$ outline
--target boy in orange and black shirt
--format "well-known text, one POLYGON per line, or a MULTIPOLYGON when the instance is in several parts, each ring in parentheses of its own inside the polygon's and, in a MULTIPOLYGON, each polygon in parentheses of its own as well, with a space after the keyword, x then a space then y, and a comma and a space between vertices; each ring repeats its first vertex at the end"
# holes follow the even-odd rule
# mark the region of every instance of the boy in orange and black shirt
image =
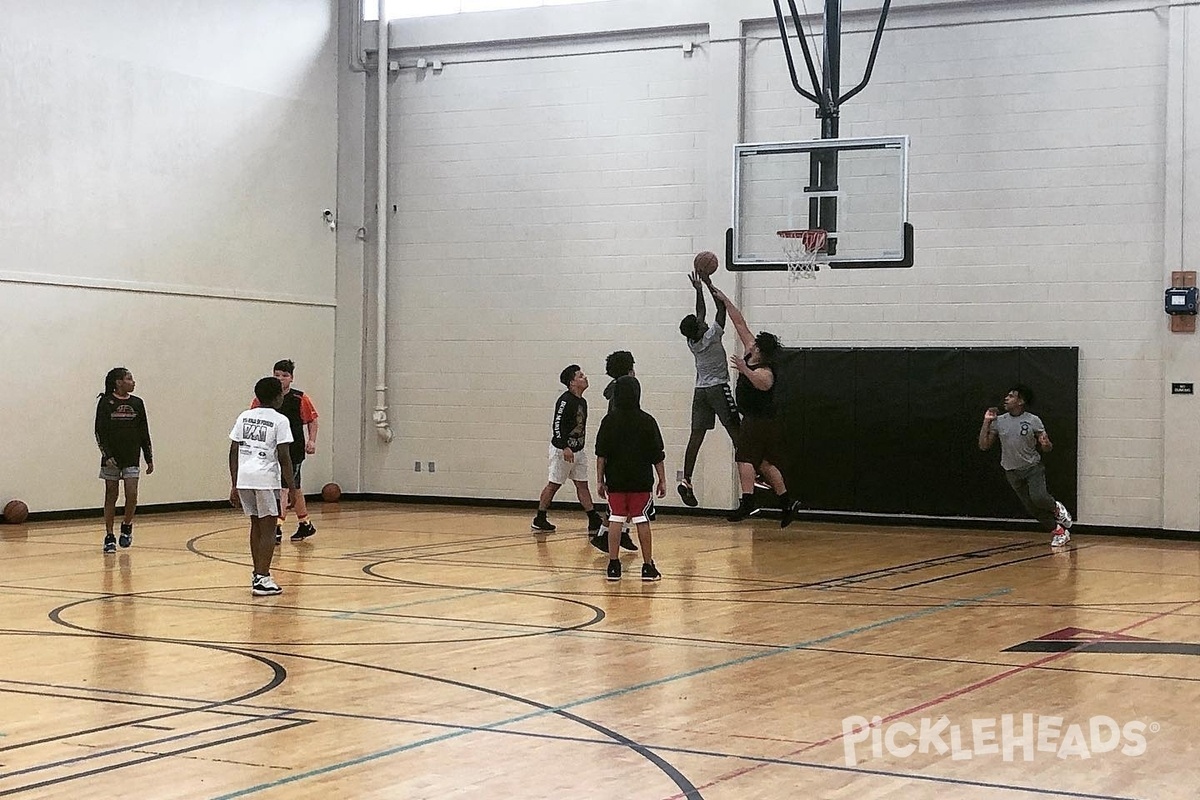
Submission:
MULTIPOLYGON (((303 392, 291 386, 294 374, 294 361, 284 358, 274 365, 272 376, 280 380, 283 391, 283 403, 279 410, 289 421, 293 439, 290 448, 293 471, 294 488, 290 493, 290 503, 282 504, 275 536, 276 545, 282 542, 282 525, 286 519, 286 508, 288 504, 296 510, 299 524, 295 533, 290 537, 292 541, 301 541, 315 534, 317 530, 308 518, 306 503, 301 486, 301 467, 306 456, 316 453, 316 443, 319 427, 317 411, 310 397, 303 392)), ((256 397, 250 408, 260 407, 256 397)))

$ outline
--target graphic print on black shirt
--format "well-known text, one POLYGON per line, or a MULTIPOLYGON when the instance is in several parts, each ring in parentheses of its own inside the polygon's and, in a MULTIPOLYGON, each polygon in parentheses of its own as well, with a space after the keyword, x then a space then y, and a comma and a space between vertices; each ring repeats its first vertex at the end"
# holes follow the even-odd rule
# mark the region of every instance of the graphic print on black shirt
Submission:
POLYGON ((567 390, 556 401, 552 425, 552 445, 559 449, 569 448, 574 452, 579 452, 584 448, 587 416, 587 401, 567 390))
POLYGON ((134 394, 122 399, 109 394, 100 398, 96 408, 95 433, 97 443, 102 455, 102 462, 112 457, 116 460, 118 469, 139 466, 139 450, 148 464, 153 461, 150 437, 144 402, 134 394))

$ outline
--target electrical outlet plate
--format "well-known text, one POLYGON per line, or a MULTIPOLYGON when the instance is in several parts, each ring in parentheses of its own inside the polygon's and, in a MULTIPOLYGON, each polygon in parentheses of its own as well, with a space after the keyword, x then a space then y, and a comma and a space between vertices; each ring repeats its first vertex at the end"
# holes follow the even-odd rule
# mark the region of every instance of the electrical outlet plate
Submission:
POLYGON ((427 465, 427 471, 430 473, 434 473, 436 470, 436 465, 434 461, 430 461, 427 465))
POLYGON ((421 472, 421 462, 419 461, 415 461, 414 464, 414 472, 421 472))

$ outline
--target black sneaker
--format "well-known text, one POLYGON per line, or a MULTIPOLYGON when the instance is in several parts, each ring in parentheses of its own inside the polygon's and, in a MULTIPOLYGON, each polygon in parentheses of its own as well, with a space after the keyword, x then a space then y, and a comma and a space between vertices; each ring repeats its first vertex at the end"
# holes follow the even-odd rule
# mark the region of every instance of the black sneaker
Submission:
POLYGON ((601 531, 589 537, 589 543, 595 548, 603 553, 608 554, 608 538, 607 531, 601 529, 601 531))
POLYGON ((653 562, 648 563, 643 563, 641 573, 642 580, 645 582, 655 582, 661 579, 661 574, 657 569, 653 562))
POLYGON ((678 483, 677 490, 682 500, 686 506, 693 507, 698 506, 698 501, 694 493, 693 487, 687 481, 678 483))
POLYGON ((118 541, 120 548, 127 548, 131 546, 133 538, 132 524, 122 523, 120 527, 120 535, 118 541))
POLYGON ((620 546, 622 549, 633 552, 635 552, 639 549, 632 539, 629 530, 623 529, 621 533, 620 546))
POLYGON ((107 533, 104 539, 103 548, 103 553, 116 553, 117 545, 116 537, 111 533, 107 533))
POLYGON ((783 512, 780 527, 785 529, 794 521, 796 513, 800 510, 801 505, 799 501, 793 501, 783 512))
POLYGON ((608 581, 616 581, 621 579, 622 571, 622 566, 620 561, 615 559, 610 559, 606 572, 606 577, 608 581))
POLYGON ((547 520, 544 515, 540 515, 535 517, 531 524, 531 530, 541 532, 552 532, 556 530, 556 527, 547 520))
POLYGON ((302 541, 312 536, 316 533, 316 528, 311 522, 306 520, 300 523, 295 533, 291 535, 290 540, 294 542, 302 541))
POLYGON ((282 541, 282 530, 281 526, 277 525, 275 531, 275 544, 280 545, 282 541))
POLYGON ((727 520, 731 522, 738 522, 747 518, 756 510, 752 502, 748 501, 744 501, 727 516, 727 520))
POLYGON ((588 532, 593 535, 599 532, 604 526, 603 518, 597 513, 593 512, 588 512, 588 532))

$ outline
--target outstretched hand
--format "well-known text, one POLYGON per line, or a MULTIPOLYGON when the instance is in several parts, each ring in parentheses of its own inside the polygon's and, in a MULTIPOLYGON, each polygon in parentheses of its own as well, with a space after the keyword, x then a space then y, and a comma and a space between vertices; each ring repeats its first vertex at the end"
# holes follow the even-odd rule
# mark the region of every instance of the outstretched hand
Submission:
POLYGON ((694 289, 699 290, 702 284, 702 280, 698 273, 694 270, 688 274, 688 278, 694 289))

